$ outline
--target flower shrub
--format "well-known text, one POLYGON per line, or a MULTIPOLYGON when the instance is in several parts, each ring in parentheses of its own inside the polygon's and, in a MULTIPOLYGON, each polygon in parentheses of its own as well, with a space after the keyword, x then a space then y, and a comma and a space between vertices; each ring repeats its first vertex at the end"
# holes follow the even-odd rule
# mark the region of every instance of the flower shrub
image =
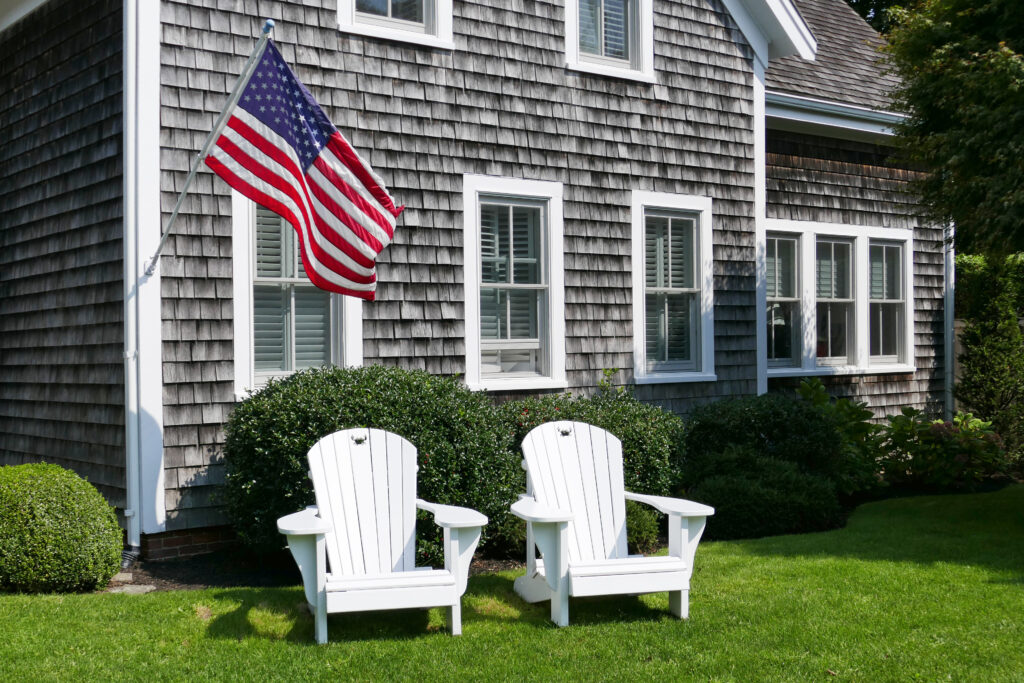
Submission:
POLYGON ((122 549, 122 534, 113 509, 93 486, 73 472, 53 464, 39 463, 0 467, 0 589, 27 592, 65 592, 93 590, 104 587, 119 569, 122 549))
MULTIPOLYGON (((495 408, 484 394, 469 391, 457 379, 434 376, 424 372, 374 366, 362 368, 328 368, 304 371, 270 384, 238 405, 227 423, 225 450, 227 478, 223 493, 227 513, 242 540, 253 549, 267 551, 282 548, 285 539, 276 530, 276 519, 312 503, 315 498, 307 474, 307 451, 317 440, 335 431, 355 427, 381 428, 403 436, 419 449, 418 495, 425 500, 474 508, 489 517, 479 548, 493 556, 521 552, 519 521, 508 512, 517 493, 525 489, 525 478, 509 432, 495 427, 500 423, 495 408)), ((441 532, 423 512, 418 522, 418 559, 436 564, 442 559, 441 532)))
POLYGON ((883 432, 885 455, 882 462, 885 478, 895 486, 924 490, 972 489, 987 479, 1004 476, 1010 466, 1000 438, 993 430, 991 423, 976 418, 968 413, 958 413, 952 421, 932 420, 916 409, 904 408, 900 415, 890 416, 883 432))

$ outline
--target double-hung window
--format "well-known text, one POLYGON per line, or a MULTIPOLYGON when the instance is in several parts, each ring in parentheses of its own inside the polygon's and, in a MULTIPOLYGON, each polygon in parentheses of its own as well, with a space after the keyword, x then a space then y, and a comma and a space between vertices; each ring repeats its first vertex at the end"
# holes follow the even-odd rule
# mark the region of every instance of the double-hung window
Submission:
POLYGON ((260 389, 269 379, 283 377, 299 370, 327 365, 362 365, 361 300, 332 294, 314 286, 306 276, 297 238, 291 225, 274 213, 232 192, 234 353, 235 394, 240 400, 251 390, 260 389))
POLYGON ((766 244, 767 324, 767 356, 769 365, 786 367, 800 364, 801 355, 801 315, 799 277, 799 241, 797 237, 768 234, 766 244))
POLYGON ((903 294, 903 246, 898 243, 871 241, 869 248, 870 272, 870 303, 869 312, 870 354, 872 362, 889 363, 900 363, 904 346, 903 339, 905 327, 904 319, 906 304, 903 294))
POLYGON ((565 368, 564 302, 562 264, 562 184, 474 175, 464 175, 466 351, 466 382, 473 389, 503 390, 566 387, 565 368))
POLYGON ((452 0, 338 0, 338 27, 344 32, 370 36, 384 39, 415 43, 430 47, 437 47, 450 49, 454 47, 452 20, 452 0))
POLYGON ((820 364, 849 365, 855 341, 854 332, 853 245, 851 241, 825 237, 817 239, 816 252, 816 317, 817 335, 816 356, 820 364))
POLYGON ((653 59, 653 0, 566 0, 566 33, 567 65, 575 70, 650 82, 654 82, 653 59))
POLYGON ((764 243, 766 330, 759 344, 766 356, 768 377, 846 374, 912 372, 914 331, 912 318, 913 284, 910 277, 913 233, 910 229, 849 225, 777 219, 767 219, 764 243))
POLYGON ((706 381, 714 379, 713 330, 713 297, 711 273, 711 198, 640 191, 634 191, 632 199, 633 226, 634 375, 637 382, 661 382, 706 381))

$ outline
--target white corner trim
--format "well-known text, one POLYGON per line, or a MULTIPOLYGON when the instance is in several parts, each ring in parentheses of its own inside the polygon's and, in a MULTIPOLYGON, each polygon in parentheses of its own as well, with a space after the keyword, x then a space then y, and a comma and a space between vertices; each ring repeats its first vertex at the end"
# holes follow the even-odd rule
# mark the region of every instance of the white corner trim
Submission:
POLYGON ((894 135, 894 127, 907 118, 905 114, 879 110, 848 104, 778 92, 766 92, 766 116, 772 119, 799 124, 809 128, 828 128, 859 133, 873 136, 886 137, 894 135))
POLYGON ((634 380, 636 384, 715 381, 714 350, 713 232, 712 227, 713 202, 711 197, 635 190, 631 193, 631 231, 633 324, 633 348, 634 380), (697 213, 697 259, 700 275, 700 360, 697 370, 686 372, 648 372, 646 362, 645 326, 646 308, 644 268, 645 240, 645 212, 647 208, 680 210, 697 213))
MULTIPOLYGON (((915 371, 915 308, 913 268, 914 241, 912 229, 854 225, 780 219, 767 219, 765 223, 767 232, 792 234, 798 236, 800 269, 798 279, 801 295, 801 331, 802 343, 800 367, 768 367, 766 375, 770 377, 905 373, 915 371), (840 366, 818 366, 814 347, 816 324, 815 267, 815 250, 818 237, 838 237, 853 241, 854 335, 853 364, 840 366), (869 249, 871 241, 877 240, 901 243, 903 247, 903 281, 905 292, 902 363, 873 363, 870 356, 869 337, 869 249)), ((766 300, 758 297, 759 308, 765 308, 766 300)))
POLYGON ((633 66, 619 66, 603 61, 591 61, 579 51, 579 25, 578 0, 565 0, 565 53, 566 67, 570 70, 652 84, 658 83, 654 68, 654 33, 653 0, 639 0, 638 13, 639 42, 637 58, 639 63, 633 66))
POLYGON ((356 11, 356 0, 338 0, 338 26, 340 31, 380 39, 409 43, 426 47, 451 50, 455 48, 453 29, 453 0, 435 0, 424 5, 431 5, 435 16, 428 19, 428 25, 432 25, 428 32, 402 28, 397 21, 393 26, 383 23, 361 20, 356 11))
POLYGON ((767 311, 766 252, 766 210, 767 200, 766 177, 766 150, 765 81, 766 65, 755 55, 753 74, 753 98, 754 196, 755 240, 755 338, 756 390, 757 395, 766 394, 768 389, 767 374, 767 311))
POLYGON ((19 21, 33 11, 44 4, 47 0, 15 0, 4 3, 0 11, 0 32, 2 32, 19 21))
POLYGON ((471 174, 465 174, 463 178, 464 304, 465 315, 466 383, 471 390, 535 390, 567 387, 565 362, 564 245, 563 201, 563 186, 561 182, 531 180, 471 174), (541 199, 548 202, 547 239, 544 244, 547 255, 547 275, 549 287, 548 334, 548 360, 551 374, 546 377, 482 377, 481 362, 480 311, 480 282, 481 264, 479 228, 479 198, 481 194, 496 194, 519 198, 541 199))
POLYGON ((814 60, 817 48, 817 44, 809 28, 796 9, 791 0, 721 0, 757 56, 766 64, 772 59, 798 54, 804 60, 814 60))
POLYGON ((164 223, 160 207, 160 21, 157 13, 146 11, 141 0, 129 0, 124 7, 124 219, 125 353, 126 363, 125 384, 126 472, 128 539, 130 545, 139 545, 141 533, 156 533, 165 530, 166 516, 164 485, 161 274, 157 268, 151 276, 144 274, 145 259, 155 252, 164 223))

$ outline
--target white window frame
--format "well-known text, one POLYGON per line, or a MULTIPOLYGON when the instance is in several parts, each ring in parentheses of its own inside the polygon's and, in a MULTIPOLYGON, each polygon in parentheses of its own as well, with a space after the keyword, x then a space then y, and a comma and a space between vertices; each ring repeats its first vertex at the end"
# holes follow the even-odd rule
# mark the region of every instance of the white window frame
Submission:
POLYGON ((571 70, 632 80, 647 83, 657 83, 654 67, 654 33, 653 0, 634 0, 637 4, 635 29, 631 34, 631 40, 635 40, 635 54, 629 64, 623 60, 621 65, 617 64, 618 60, 614 60, 584 53, 579 49, 579 0, 566 0, 565 21, 566 66, 571 70))
MULTIPOLYGON (((256 204, 237 191, 232 190, 232 271, 233 305, 234 391, 236 400, 241 401, 265 383, 266 377, 259 381, 254 370, 253 351, 253 279, 255 272, 254 235, 256 204)), ((331 294, 332 327, 331 332, 331 364, 357 368, 363 364, 362 343, 362 300, 354 297, 331 294)), ((292 373, 281 373, 282 377, 292 373)))
POLYGON ((632 262, 633 336, 634 382, 638 384, 713 381, 717 379, 714 366, 714 311, 712 221, 712 199, 708 197, 634 190, 631 197, 632 235, 632 262), (697 336, 699 347, 698 361, 696 370, 647 371, 645 328, 646 314, 645 279, 645 252, 646 213, 648 209, 657 210, 680 211, 695 214, 697 223, 695 264, 698 270, 698 279, 700 290, 698 319, 700 328, 697 336))
POLYGON ((377 17, 356 12, 356 0, 338 0, 338 20, 339 30, 343 32, 387 40, 405 42, 432 48, 455 49, 453 30, 453 0, 424 0, 424 24, 420 25, 399 20, 377 17))
POLYGON ((470 174, 464 174, 463 179, 465 340, 466 348, 466 384, 470 389, 491 391, 555 389, 566 388, 565 351, 563 200, 563 184, 558 182, 530 180, 470 174), (481 196, 488 197, 494 194, 511 198, 545 202, 547 219, 542 251, 547 257, 545 267, 549 286, 547 316, 542 321, 542 334, 546 333, 547 363, 548 375, 535 377, 482 376, 480 314, 481 265, 479 211, 481 196))
MULTIPOLYGON (((905 229, 774 219, 766 219, 766 232, 797 236, 800 267, 799 278, 801 298, 801 325, 803 344, 799 367, 767 367, 767 377, 779 377, 909 373, 915 371, 914 350, 913 230, 905 229), (816 357, 816 286, 815 267, 817 237, 845 239, 853 242, 853 259, 854 329, 852 342, 851 362, 839 365, 820 363, 816 357), (871 242, 901 243, 903 249, 904 325, 900 357, 907 360, 895 363, 870 356, 869 334, 870 294, 870 270, 869 249, 871 242)), ((766 355, 766 329, 758 330, 758 348, 766 355)), ((766 300, 761 300, 758 305, 767 306, 766 300)))
POLYGON ((873 322, 870 318, 870 308, 872 304, 899 304, 902 308, 901 315, 905 322, 908 312, 906 295, 908 278, 905 268, 905 257, 906 245, 901 242, 888 240, 872 239, 869 243, 869 260, 870 258, 870 246, 878 246, 884 248, 899 247, 901 252, 899 285, 900 289, 900 297, 896 299, 876 299, 870 298, 870 259, 868 264, 869 276, 869 288, 868 353, 872 363, 877 365, 892 364, 898 364, 902 362, 907 350, 905 341, 906 325, 901 330, 897 324, 898 344, 898 352, 894 355, 871 355, 870 350, 870 342, 873 331, 871 326, 873 322))
MULTIPOLYGON (((789 359, 777 359, 767 358, 768 367, 791 368, 800 363, 802 355, 802 339, 805 331, 799 326, 803 323, 801 314, 802 308, 801 293, 804 276, 801 270, 801 242, 799 238, 791 234, 773 232, 766 234, 766 264, 767 262, 767 240, 791 240, 795 241, 796 260, 794 266, 796 270, 794 274, 796 285, 795 297, 767 296, 765 308, 767 319, 767 304, 772 302, 796 304, 796 337, 793 341, 793 357, 789 359)), ((767 355, 767 327, 765 331, 766 339, 765 352, 767 355)), ((776 260, 778 255, 776 251, 776 260)))

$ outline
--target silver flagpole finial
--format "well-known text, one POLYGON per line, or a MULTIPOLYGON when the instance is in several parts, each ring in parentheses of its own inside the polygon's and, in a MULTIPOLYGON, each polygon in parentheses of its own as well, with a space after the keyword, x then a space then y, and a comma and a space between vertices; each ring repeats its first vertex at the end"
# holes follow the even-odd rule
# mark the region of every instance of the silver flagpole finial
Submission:
POLYGON ((275 23, 273 19, 267 18, 262 28, 262 34, 269 34, 274 27, 275 23))

